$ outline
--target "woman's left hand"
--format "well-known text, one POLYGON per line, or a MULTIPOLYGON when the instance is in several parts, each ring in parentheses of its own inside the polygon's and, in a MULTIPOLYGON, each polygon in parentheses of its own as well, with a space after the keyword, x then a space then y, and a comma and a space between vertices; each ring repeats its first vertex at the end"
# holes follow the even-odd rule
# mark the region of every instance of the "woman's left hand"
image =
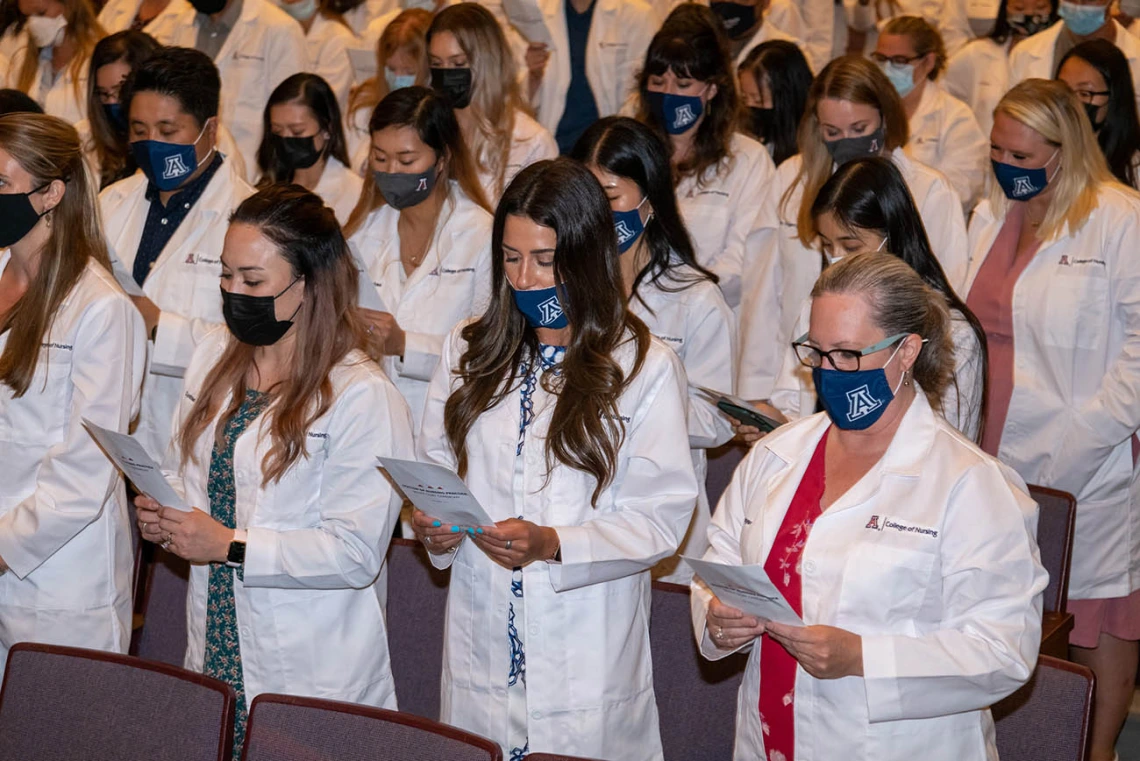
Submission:
POLYGON ((550 560, 559 549, 559 537, 554 529, 537 525, 532 522, 513 518, 496 523, 494 527, 482 527, 482 533, 469 534, 469 538, 493 560, 507 568, 521 567, 538 560, 550 560))
POLYGON ((766 627, 766 634, 782 645, 811 676, 820 679, 834 679, 850 676, 863 676, 862 641, 860 636, 839 628, 819 625, 798 627, 769 621, 766 627))
POLYGON ((158 527, 165 542, 165 549, 193 563, 225 562, 234 536, 234 530, 226 527, 201 510, 194 508, 189 513, 164 506, 159 511, 160 518, 158 527))
POLYGON ((369 326, 369 332, 375 339, 384 355, 402 357, 406 347, 406 334, 391 313, 364 309, 362 312, 369 326))

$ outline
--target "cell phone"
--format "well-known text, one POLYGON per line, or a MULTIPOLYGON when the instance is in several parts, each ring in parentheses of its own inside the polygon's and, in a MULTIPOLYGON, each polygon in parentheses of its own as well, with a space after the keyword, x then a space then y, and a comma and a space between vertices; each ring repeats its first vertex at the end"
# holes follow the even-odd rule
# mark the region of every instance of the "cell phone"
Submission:
POLYGON ((726 400, 722 399, 715 404, 721 411, 747 425, 755 427, 765 433, 769 433, 779 427, 780 423, 761 414, 757 411, 736 405, 726 400))

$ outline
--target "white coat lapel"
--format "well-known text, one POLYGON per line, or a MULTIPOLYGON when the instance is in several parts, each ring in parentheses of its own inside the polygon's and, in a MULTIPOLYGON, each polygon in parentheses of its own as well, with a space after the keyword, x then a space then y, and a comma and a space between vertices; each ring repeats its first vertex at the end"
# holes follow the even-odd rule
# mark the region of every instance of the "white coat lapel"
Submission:
MULTIPOLYGON (((233 168, 231 162, 223 161, 197 202, 175 232, 155 262, 151 275, 155 275, 160 270, 169 265, 172 260, 181 261, 185 252, 193 252, 205 236, 215 231, 218 225, 226 226, 230 210, 233 182, 233 168)), ((148 276, 147 282, 160 280, 148 276)))
POLYGON ((774 543, 775 538, 799 486, 817 444, 830 423, 826 415, 818 415, 810 418, 811 422, 783 431, 773 444, 764 444, 771 453, 785 462, 786 466, 767 479, 762 496, 764 501, 759 516, 763 527, 761 547, 755 549, 742 547, 742 557, 749 563, 764 564, 774 543))

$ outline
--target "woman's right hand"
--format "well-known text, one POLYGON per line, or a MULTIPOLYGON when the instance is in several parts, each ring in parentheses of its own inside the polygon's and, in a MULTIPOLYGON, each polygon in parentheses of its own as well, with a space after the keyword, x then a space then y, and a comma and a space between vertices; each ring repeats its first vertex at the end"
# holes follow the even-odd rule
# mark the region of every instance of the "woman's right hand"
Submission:
POLYGON ((767 621, 747 614, 740 610, 722 603, 717 597, 713 596, 710 601, 706 617, 706 627, 712 640, 720 650, 734 650, 747 644, 764 634, 767 621))
POLYGON ((550 57, 550 53, 546 44, 533 42, 528 44, 525 54, 525 61, 528 74, 528 99, 533 99, 543 79, 546 66, 550 57))
POLYGON ((138 495, 134 501, 136 509, 136 518, 142 539, 156 543, 161 543, 162 532, 159 526, 160 517, 158 512, 162 506, 157 501, 143 495, 138 495))
MULTIPOLYGON (((737 439, 750 447, 768 434, 756 427, 749 425, 729 416, 731 425, 737 439)), ((766 417, 770 418, 782 425, 789 422, 785 415, 769 403, 761 400, 755 400, 750 402, 753 407, 766 417)))
POLYGON ((464 531, 453 531, 453 527, 429 516, 418 509, 414 509, 412 516, 412 527, 417 539, 423 543, 427 550, 434 554, 443 554, 454 550, 462 542, 465 535, 464 531))

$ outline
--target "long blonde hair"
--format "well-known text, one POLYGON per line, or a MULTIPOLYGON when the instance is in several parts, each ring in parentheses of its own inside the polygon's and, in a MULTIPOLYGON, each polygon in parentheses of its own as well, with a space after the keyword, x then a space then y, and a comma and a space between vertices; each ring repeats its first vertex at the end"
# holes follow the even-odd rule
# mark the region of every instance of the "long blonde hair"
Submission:
MULTIPOLYGON (((89 0, 61 0, 64 6, 64 16, 67 22, 64 32, 64 38, 76 41, 76 49, 67 67, 68 73, 72 77, 74 93, 77 102, 84 103, 86 95, 81 84, 82 73, 88 63, 95 46, 107 34, 97 20, 94 9, 89 0)), ((27 38, 29 43, 16 79, 16 88, 26 93, 30 93, 38 72, 41 48, 35 46, 29 34, 27 38)), ((94 76, 94 72, 90 72, 89 76, 94 76)))
MULTIPOLYGON (((995 109, 994 114, 1004 114, 1038 133, 1043 139, 1058 149, 1059 162, 1050 184, 1054 189, 1045 215, 1038 230, 1039 239, 1046 241, 1062 234, 1066 226, 1070 235, 1080 230, 1098 204, 1098 194, 1102 186, 1107 184, 1130 193, 1134 192, 1117 181, 1107 165, 1082 105, 1070 88, 1063 82, 1040 79, 1029 79, 1018 84, 1003 97, 995 109)), ((989 200, 996 215, 1005 216, 1009 202, 998 183, 990 181, 989 200)))
POLYGON ((109 259, 101 225, 94 181, 84 160, 79 138, 74 128, 56 117, 27 113, 0 115, 0 144, 32 178, 32 188, 40 188, 60 179, 66 187, 62 199, 47 215, 51 231, 40 255, 38 271, 25 293, 0 322, 0 332, 9 331, 9 337, 0 359, 0 383, 7 385, 20 398, 27 390, 34 375, 42 343, 46 341, 54 318, 62 302, 78 281, 90 260, 94 259, 109 270, 109 259))
POLYGON ((427 72, 426 33, 432 21, 432 13, 416 7, 402 11, 386 26, 378 41, 376 53, 377 75, 370 78, 352 92, 347 111, 349 121, 357 110, 374 108, 390 92, 385 73, 388 61, 398 52, 407 52, 417 63, 418 70, 415 85, 427 85, 427 72))
POLYGON ((453 34, 468 60, 472 75, 472 95, 468 113, 473 116, 474 130, 463 135, 478 172, 493 176, 495 196, 503 192, 512 137, 517 113, 528 111, 518 85, 516 64, 503 32, 493 15, 484 7, 470 1, 443 8, 436 16, 427 33, 428 46, 434 35, 444 32, 453 34))
POLYGON ((904 146, 909 138, 908 122, 901 100, 893 86, 876 64, 861 56, 844 56, 829 63, 812 83, 804 115, 799 127, 797 138, 802 163, 796 178, 785 191, 780 204, 783 217, 798 184, 803 186, 802 200, 796 214, 797 234, 804 246, 810 246, 815 236, 812 206, 819 191, 832 174, 833 160, 822 137, 817 109, 821 101, 830 98, 873 107, 880 112, 885 133, 884 155, 904 146))

